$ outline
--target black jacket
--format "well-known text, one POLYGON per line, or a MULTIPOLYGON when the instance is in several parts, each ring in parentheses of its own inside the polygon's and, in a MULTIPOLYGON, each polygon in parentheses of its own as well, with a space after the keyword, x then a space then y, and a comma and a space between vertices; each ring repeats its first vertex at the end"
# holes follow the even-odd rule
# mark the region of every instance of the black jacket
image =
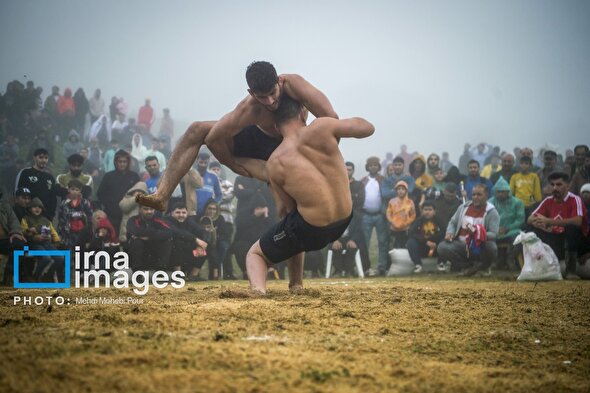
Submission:
POLYGON ((191 220, 187 219, 183 222, 179 222, 174 217, 168 216, 163 219, 169 226, 169 230, 171 231, 173 240, 177 240, 185 242, 190 242, 194 243, 195 236, 200 239, 204 239, 205 235, 205 231, 200 225, 195 222, 191 220))
POLYGON ((31 192, 31 197, 33 198, 37 197, 41 200, 44 206, 44 210, 43 215, 49 219, 52 220, 55 214, 57 203, 57 187, 55 179, 50 173, 38 170, 32 167, 21 169, 21 171, 17 177, 17 188, 28 188, 31 192))
POLYGON ((415 220, 410 227, 408 233, 408 238, 413 238, 421 242, 431 241, 437 243, 437 244, 443 240, 444 235, 446 231, 446 226, 443 227, 441 223, 436 217, 432 220, 427 220, 422 216, 415 220), (434 223, 433 228, 429 228, 432 232, 428 234, 426 232, 426 228, 423 226, 430 221, 433 225, 434 223))
POLYGON ((132 236, 139 237, 146 237, 151 241, 159 241, 172 239, 172 231, 170 231, 170 225, 161 218, 154 217, 148 220, 143 219, 140 215, 129 217, 127 224, 127 236, 130 240, 132 236))

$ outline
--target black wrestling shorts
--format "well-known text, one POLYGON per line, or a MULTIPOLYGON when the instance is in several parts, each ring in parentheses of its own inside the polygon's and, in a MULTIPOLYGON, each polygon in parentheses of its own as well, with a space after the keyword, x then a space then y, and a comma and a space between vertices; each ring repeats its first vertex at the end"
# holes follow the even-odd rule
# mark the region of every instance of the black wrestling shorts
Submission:
POLYGON ((281 262, 304 251, 311 251, 321 249, 330 243, 340 238, 348 226, 352 218, 352 214, 347 218, 324 227, 318 227, 308 224, 296 209, 293 209, 286 217, 267 231, 260 239, 260 247, 265 256, 274 264, 281 262))
POLYGON ((233 152, 234 156, 239 157, 254 158, 267 161, 274 150, 278 147, 282 140, 282 139, 269 136, 261 130, 256 125, 252 125, 246 127, 233 137, 233 152))

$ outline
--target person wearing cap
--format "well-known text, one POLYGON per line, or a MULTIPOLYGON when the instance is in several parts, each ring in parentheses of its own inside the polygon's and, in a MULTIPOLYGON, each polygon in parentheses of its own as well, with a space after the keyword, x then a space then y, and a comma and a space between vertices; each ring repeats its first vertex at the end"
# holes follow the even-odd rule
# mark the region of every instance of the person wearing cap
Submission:
POLYGON ((89 198, 93 190, 93 179, 89 174, 83 173, 82 168, 84 161, 84 157, 77 153, 68 156, 67 161, 69 165, 69 170, 67 173, 59 174, 56 179, 57 184, 60 186, 57 193, 62 199, 67 197, 68 191, 68 185, 72 180, 76 180, 82 184, 82 196, 87 199, 89 198))
POLYGON ((29 189, 25 188, 18 188, 15 192, 14 196, 14 201, 13 210, 17 217, 19 221, 26 215, 31 201, 31 193, 29 189))
POLYGON ((399 182, 395 185, 396 197, 391 199, 388 203, 387 210, 387 218, 390 224, 390 230, 395 240, 392 244, 393 248, 405 248, 408 237, 407 236, 407 230, 416 218, 416 211, 414 203, 408 196, 408 185, 403 181, 397 181, 399 182))
POLYGON ((451 218, 457 209, 461 204, 461 202, 458 197, 458 186, 454 183, 448 182, 445 186, 440 197, 434 201, 436 211, 436 215, 443 228, 446 228, 451 218))
MULTIPOLYGON (((499 247, 499 250, 508 250, 507 255, 498 255, 497 267, 502 267, 507 261, 507 257, 512 253, 512 245, 515 239, 520 232, 525 222, 525 208, 523 202, 511 194, 510 189, 510 185, 502 176, 494 186, 494 191, 495 195, 489 201, 497 210, 500 217, 500 222, 496 244, 499 246, 504 244, 504 247, 499 247)), ((509 263, 506 267, 510 268, 513 267, 509 263)))
POLYGON ((34 166, 22 169, 19 173, 16 180, 16 188, 25 188, 29 189, 33 198, 38 198, 42 201, 45 208, 43 212, 44 216, 52 220, 55 214, 57 203, 57 184, 52 174, 48 172, 49 152, 43 148, 39 148, 34 151, 33 156, 34 166))
POLYGON ((579 166, 576 171, 572 177, 570 184, 570 191, 576 195, 580 195, 581 187, 585 184, 590 182, 590 151, 586 152, 584 160, 583 165, 579 166))
MULTIPOLYGON (((16 249, 22 249, 26 242, 19 220, 14 211, 7 202, 2 199, 2 193, 0 190, 0 253, 9 257, 4 272, 4 284, 8 284, 13 276, 13 251, 16 249)), ((19 193, 19 197, 25 195, 25 189, 18 189, 19 193)), ((29 198, 30 200, 30 192, 26 191, 29 198)))
POLYGON ((218 204, 222 201, 223 195, 221 188, 219 179, 216 174, 208 170, 210 158, 210 154, 206 152, 200 152, 197 157, 197 171, 203 180, 203 186, 199 188, 195 189, 197 206, 197 215, 202 215, 204 212, 204 208, 207 201, 211 198, 215 200, 218 204))
MULTIPOLYGON (((43 215, 44 205, 40 199, 35 197, 31 202, 28 213, 21 221, 21 226, 27 240, 28 245, 31 250, 56 250, 56 246, 61 240, 51 221, 43 215)), ((37 263, 33 272, 35 279, 42 281, 48 281, 52 282, 54 273, 58 271, 58 282, 63 282, 63 274, 64 270, 63 257, 53 257, 45 256, 37 259, 37 263)))
POLYGON ((81 234, 91 223, 92 216, 93 212, 91 203, 87 199, 83 197, 82 192, 84 186, 78 179, 71 179, 68 184, 68 192, 66 196, 62 201, 58 210, 58 225, 57 230, 64 244, 68 247, 72 248, 77 245, 80 245, 79 241, 81 234))

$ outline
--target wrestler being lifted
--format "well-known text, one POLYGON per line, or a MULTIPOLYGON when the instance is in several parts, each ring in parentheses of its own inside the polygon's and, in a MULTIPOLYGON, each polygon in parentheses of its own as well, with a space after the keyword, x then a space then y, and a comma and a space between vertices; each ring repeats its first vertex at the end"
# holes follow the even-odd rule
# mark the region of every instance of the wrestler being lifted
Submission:
POLYGON ((276 129, 274 115, 283 97, 288 96, 298 101, 316 117, 339 118, 326 96, 300 76, 295 74, 285 74, 278 76, 273 65, 262 60, 249 65, 246 72, 249 95, 239 103, 235 109, 221 118, 218 122, 213 121, 193 122, 178 142, 171 156, 169 164, 160 181, 156 193, 148 196, 138 196, 137 203, 164 211, 173 191, 184 175, 189 171, 197 156, 201 146, 205 143, 220 162, 238 174, 253 177, 244 167, 237 163, 235 157, 245 157, 266 160, 281 142, 281 136, 276 129))
POLYGON ((307 111, 300 103, 284 96, 274 116, 280 134, 283 140, 266 161, 236 158, 237 163, 258 177, 268 179, 271 189, 287 214, 282 220, 268 231, 252 246, 247 255, 246 264, 251 290, 256 293, 266 294, 266 273, 269 265, 288 260, 290 291, 296 291, 303 288, 303 252, 320 249, 341 237, 352 219, 352 203, 348 177, 344 161, 338 146, 339 139, 345 137, 364 138, 373 134, 375 126, 360 117, 340 120, 332 118, 318 118, 306 127, 307 111))

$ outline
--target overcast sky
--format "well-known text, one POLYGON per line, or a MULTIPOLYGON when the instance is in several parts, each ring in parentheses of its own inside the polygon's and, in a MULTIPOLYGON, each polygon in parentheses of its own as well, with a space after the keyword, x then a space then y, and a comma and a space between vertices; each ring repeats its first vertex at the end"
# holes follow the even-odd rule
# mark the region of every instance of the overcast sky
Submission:
POLYGON ((510 150, 515 146, 539 147, 547 143, 559 145, 561 150, 590 140, 590 2, 585 0, 433 1, 177 1, 0 0, 0 81, 2 93, 10 79, 32 80, 48 93, 52 85, 85 89, 88 97, 99 86, 108 102, 113 95, 124 97, 135 115, 144 98, 149 97, 159 116, 163 107, 169 107, 181 133, 189 121, 218 119, 247 94, 244 72, 251 60, 267 60, 274 64, 279 73, 298 73, 323 91, 341 117, 362 116, 376 124, 376 133, 369 139, 344 141, 341 145, 346 158, 361 164, 369 154, 383 156, 387 151, 397 153, 402 142, 422 153, 449 151, 456 161, 464 143, 489 142, 510 150))

